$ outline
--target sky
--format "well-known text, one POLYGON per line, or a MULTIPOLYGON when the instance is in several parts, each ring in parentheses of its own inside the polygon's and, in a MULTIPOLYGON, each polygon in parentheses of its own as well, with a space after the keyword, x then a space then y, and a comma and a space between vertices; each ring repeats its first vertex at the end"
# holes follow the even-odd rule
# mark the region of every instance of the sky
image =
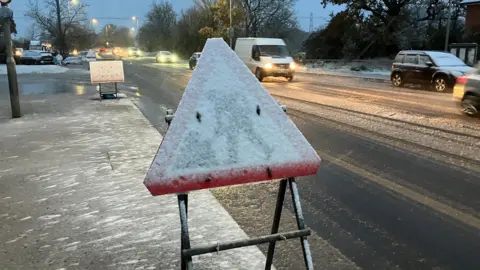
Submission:
MULTIPOLYGON (((132 27, 136 26, 132 20, 132 16, 137 16, 141 25, 142 19, 149 10, 150 5, 155 1, 161 2, 159 0, 77 0, 89 5, 87 11, 90 18, 96 18, 101 26, 109 23, 132 27)), ((310 13, 313 13, 314 21, 314 28, 320 27, 326 23, 328 19, 328 15, 332 12, 337 12, 341 10, 339 6, 328 6, 324 9, 320 3, 320 0, 297 0, 296 9, 298 20, 302 29, 308 32, 310 23, 310 13)), ((17 24, 18 38, 26 35, 28 27, 32 24, 32 20, 23 15, 28 9, 28 0, 13 0, 9 6, 14 12, 15 20, 17 24)), ((184 10, 193 5, 193 0, 172 0, 173 5, 177 12, 184 10)), ((46 0, 36 0, 40 2, 46 0)))

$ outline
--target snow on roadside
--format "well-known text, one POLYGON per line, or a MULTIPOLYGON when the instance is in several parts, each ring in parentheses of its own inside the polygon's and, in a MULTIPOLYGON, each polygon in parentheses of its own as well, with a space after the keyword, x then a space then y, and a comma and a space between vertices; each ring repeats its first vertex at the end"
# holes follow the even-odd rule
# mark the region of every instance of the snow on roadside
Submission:
POLYGON ((389 78, 391 70, 385 63, 385 61, 375 62, 376 61, 367 62, 354 62, 350 63, 340 62, 328 62, 318 61, 320 62, 308 63, 297 68, 297 72, 303 73, 324 74, 338 75, 349 76, 369 76, 382 77, 389 78))
MULTIPOLYGON (((17 74, 30 74, 37 73, 35 74, 60 73, 64 73, 69 71, 73 69, 71 69, 55 65, 35 65, 31 66, 21 65, 17 65, 16 68, 17 74)), ((6 65, 0 65, 0 74, 7 74, 7 70, 6 65)))

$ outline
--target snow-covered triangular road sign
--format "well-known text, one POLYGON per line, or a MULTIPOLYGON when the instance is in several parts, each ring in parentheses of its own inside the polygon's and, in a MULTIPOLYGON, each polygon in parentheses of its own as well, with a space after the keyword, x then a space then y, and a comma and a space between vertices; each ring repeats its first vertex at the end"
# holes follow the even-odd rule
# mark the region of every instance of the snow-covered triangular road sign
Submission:
POLYGON ((320 164, 320 158, 315 151, 278 104, 244 64, 222 39, 209 39, 206 43, 200 60, 187 86, 171 124, 163 140, 145 179, 144 183, 153 195, 188 192, 193 190, 275 179, 316 174, 320 164))

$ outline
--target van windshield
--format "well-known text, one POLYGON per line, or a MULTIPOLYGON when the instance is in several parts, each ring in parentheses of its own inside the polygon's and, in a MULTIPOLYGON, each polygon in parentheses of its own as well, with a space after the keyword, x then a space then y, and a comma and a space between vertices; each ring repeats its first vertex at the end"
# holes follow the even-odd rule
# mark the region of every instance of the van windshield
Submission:
POLYGON ((289 57, 290 55, 289 50, 288 52, 287 46, 277 45, 259 45, 260 55, 262 56, 281 57, 289 57))

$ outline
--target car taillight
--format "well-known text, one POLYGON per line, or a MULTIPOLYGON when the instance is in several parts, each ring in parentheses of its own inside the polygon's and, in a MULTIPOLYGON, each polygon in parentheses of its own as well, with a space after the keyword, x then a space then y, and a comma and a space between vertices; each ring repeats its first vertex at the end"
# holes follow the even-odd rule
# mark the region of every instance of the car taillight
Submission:
POLYGON ((466 84, 468 80, 468 78, 466 77, 459 77, 456 79, 456 83, 459 84, 466 84))

